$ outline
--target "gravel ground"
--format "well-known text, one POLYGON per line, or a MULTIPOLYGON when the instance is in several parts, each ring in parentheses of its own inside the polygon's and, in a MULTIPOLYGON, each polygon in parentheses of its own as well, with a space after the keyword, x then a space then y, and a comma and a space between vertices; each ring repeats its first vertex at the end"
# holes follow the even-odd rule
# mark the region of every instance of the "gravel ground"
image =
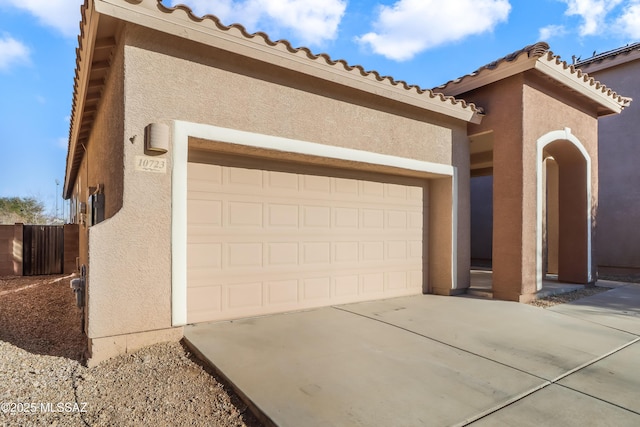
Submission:
POLYGON ((546 308, 560 304, 566 303, 602 292, 610 290, 610 288, 596 286, 594 287, 587 287, 583 289, 575 291, 543 298, 531 301, 529 304, 539 307, 546 308))
POLYGON ((47 276, 0 278, 0 426, 139 426, 144 425, 169 426, 238 426, 259 427, 260 423, 227 385, 205 368, 179 343, 160 344, 109 360, 93 368, 84 367, 82 357, 86 341, 80 329, 80 310, 76 308, 74 296, 69 286, 69 278, 47 276))
POLYGON ((640 273, 634 274, 628 274, 606 275, 599 275, 598 278, 600 280, 607 280, 617 282, 636 283, 640 283, 640 273))

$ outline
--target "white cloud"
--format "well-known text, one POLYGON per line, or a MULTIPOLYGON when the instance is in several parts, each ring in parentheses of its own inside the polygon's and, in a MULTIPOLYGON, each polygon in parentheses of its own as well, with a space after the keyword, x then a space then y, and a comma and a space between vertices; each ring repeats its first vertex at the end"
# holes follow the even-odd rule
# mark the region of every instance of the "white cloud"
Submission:
POLYGON ((607 15, 617 6, 623 1, 621 0, 562 0, 568 7, 565 14, 569 16, 577 15, 581 17, 583 21, 579 28, 579 34, 583 36, 598 35, 602 33, 607 29, 606 22, 607 15))
POLYGON ((29 61, 30 51, 23 43, 6 34, 0 36, 0 70, 8 70, 13 64, 24 63, 29 61))
POLYGON ((497 24, 507 20, 511 7, 508 0, 400 0, 391 6, 379 5, 377 20, 373 24, 375 30, 356 38, 362 45, 367 45, 376 53, 397 61, 407 60, 425 50, 470 36, 493 30, 497 24))
POLYGON ((626 36, 632 39, 640 39, 640 0, 634 0, 626 7, 624 9, 617 22, 619 27, 626 36))
POLYGON ((82 0, 0 0, 0 6, 4 5, 9 6, 26 11, 36 17, 41 24, 53 28, 61 33, 65 36, 74 37, 79 33, 79 23, 81 18, 80 11, 82 0))
POLYGON ((561 25, 549 25, 544 27, 539 30, 539 40, 543 41, 547 41, 553 38, 561 37, 567 34, 567 28, 561 25))
POLYGON ((56 139, 56 141, 55 145, 59 148, 66 150, 68 149, 68 143, 69 139, 64 137, 60 137, 56 139))
MULTIPOLYGON (((218 17, 226 26, 233 23, 240 23, 250 31, 262 30, 269 33, 278 29, 285 29, 292 32, 303 43, 311 45, 319 45, 325 41, 335 39, 339 25, 346 9, 347 0, 324 0, 320 2, 316 0, 244 0, 240 1, 226 0, 213 1, 209 0, 193 0, 188 3, 195 13, 202 15, 212 14, 218 17)), ((173 0, 172 4, 185 3, 181 0, 173 0)))

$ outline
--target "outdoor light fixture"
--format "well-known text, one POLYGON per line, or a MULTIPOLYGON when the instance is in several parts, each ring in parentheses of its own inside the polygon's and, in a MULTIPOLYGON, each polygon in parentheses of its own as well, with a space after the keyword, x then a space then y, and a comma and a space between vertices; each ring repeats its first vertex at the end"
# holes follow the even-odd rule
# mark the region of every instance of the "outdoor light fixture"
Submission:
POLYGON ((167 152, 169 147, 170 130, 168 125, 159 123, 152 123, 145 127, 145 154, 154 155, 163 154, 167 152))

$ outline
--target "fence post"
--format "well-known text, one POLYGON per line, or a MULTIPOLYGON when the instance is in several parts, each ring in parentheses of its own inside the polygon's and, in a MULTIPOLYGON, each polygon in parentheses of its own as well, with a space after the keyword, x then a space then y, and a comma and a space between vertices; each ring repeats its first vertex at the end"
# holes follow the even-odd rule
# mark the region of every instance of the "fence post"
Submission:
POLYGON ((20 223, 16 223, 14 226, 13 251, 13 269, 14 275, 21 276, 23 275, 23 232, 24 224, 20 223))

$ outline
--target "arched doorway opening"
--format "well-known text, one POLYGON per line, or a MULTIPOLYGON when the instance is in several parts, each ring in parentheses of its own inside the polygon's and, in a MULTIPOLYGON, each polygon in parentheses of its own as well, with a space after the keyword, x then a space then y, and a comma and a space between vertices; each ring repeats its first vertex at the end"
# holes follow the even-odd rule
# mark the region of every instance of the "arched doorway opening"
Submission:
POLYGON ((543 279, 557 278, 558 272, 559 223, 559 201, 558 186, 559 182, 558 169, 558 163, 551 155, 543 159, 543 184, 545 193, 542 200, 543 206, 543 224, 542 228, 543 236, 543 262, 542 266, 543 272, 543 279))
POLYGON ((537 277, 537 290, 542 289, 542 284, 547 274, 557 274, 558 282, 586 284, 592 282, 591 243, 592 213, 591 208, 591 163, 590 156, 577 138, 572 134, 570 129, 548 133, 538 140, 537 172, 537 257, 536 261, 537 277))

